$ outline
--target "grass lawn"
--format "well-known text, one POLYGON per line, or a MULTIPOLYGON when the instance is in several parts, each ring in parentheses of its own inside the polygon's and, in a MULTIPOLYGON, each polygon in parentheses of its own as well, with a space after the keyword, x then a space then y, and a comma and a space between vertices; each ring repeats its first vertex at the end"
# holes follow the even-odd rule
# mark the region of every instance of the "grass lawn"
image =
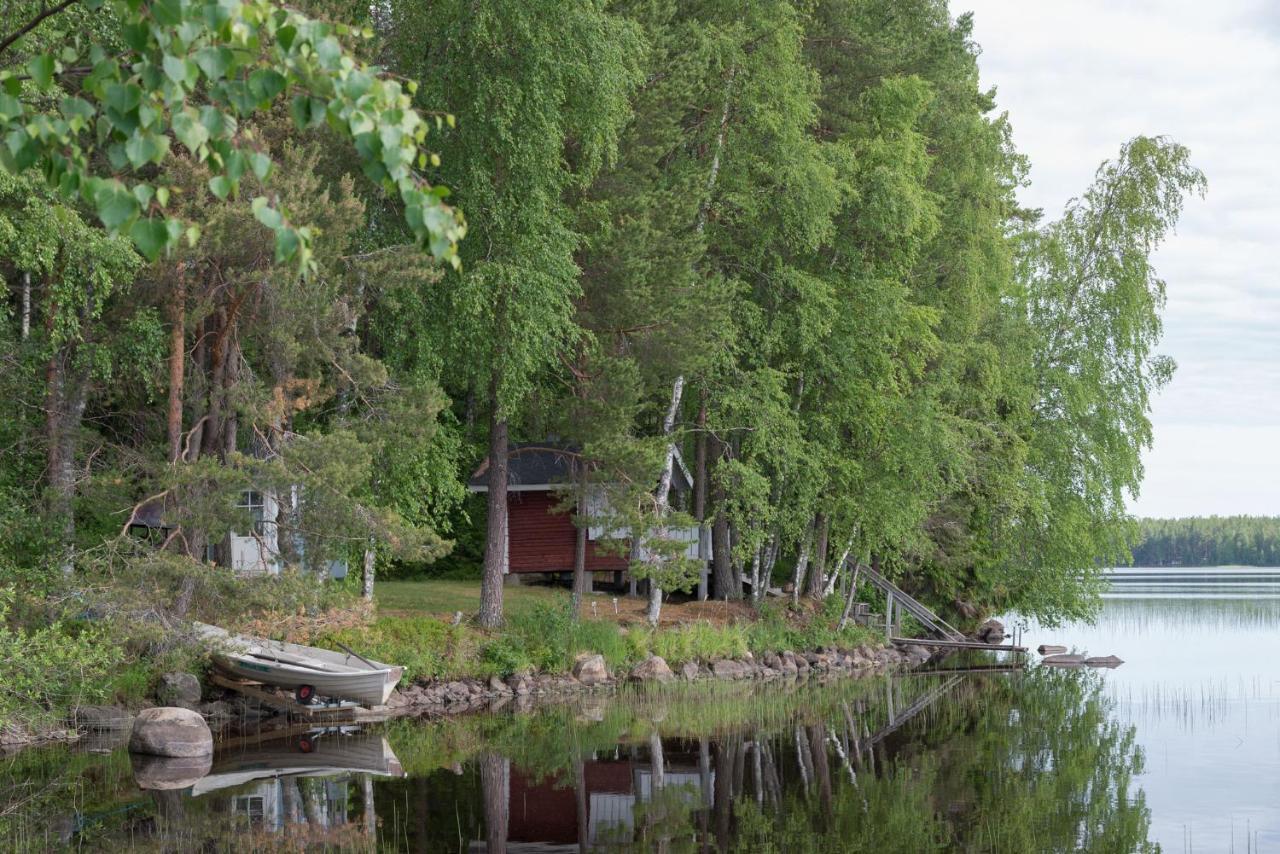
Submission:
MULTIPOLYGON (((478 580, 434 580, 380 581, 375 584, 375 602, 380 613, 408 616, 430 614, 451 614, 459 610, 469 617, 478 611, 480 602, 480 584, 478 580)), ((570 596, 568 589, 543 586, 511 586, 504 589, 504 611, 509 614, 517 614, 536 603, 562 600, 570 596)), ((603 603, 608 597, 597 595, 591 597, 603 603)))

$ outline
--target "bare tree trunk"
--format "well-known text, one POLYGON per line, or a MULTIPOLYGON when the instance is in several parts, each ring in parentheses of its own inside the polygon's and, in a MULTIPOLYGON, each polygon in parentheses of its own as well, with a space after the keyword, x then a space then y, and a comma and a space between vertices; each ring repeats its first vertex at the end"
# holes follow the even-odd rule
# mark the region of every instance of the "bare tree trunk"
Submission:
POLYGON ((370 850, 376 850, 377 836, 377 822, 375 804, 373 775, 369 773, 361 773, 360 777, 362 790, 363 810, 363 824, 366 837, 370 844, 370 850))
POLYGON ((572 595, 574 619, 578 619, 583 595, 589 591, 590 584, 586 570, 586 557, 589 529, 589 512, 587 494, 587 467, 584 461, 578 460, 573 463, 576 470, 577 525, 576 532, 573 570, 572 595))
POLYGON ((364 551, 363 558, 362 593, 364 600, 371 602, 373 601, 375 578, 375 564, 376 554, 372 539, 364 551))
POLYGON ((826 581, 823 593, 823 599, 831 595, 840 576, 847 563, 848 557, 851 551, 853 543, 853 537, 852 534, 846 542, 839 558, 835 562, 832 569, 826 581))
POLYGON ((508 759, 497 754, 488 753, 483 755, 479 761, 484 814, 486 826, 486 851, 490 854, 506 854, 509 819, 510 763, 508 759))
POLYGON ((176 283, 169 302, 170 325, 169 380, 167 419, 167 430, 170 462, 176 463, 181 453, 182 416, 183 406, 183 384, 185 369, 185 276, 180 263, 176 283))
POLYGON ((21 340, 25 341, 29 338, 32 310, 32 298, 31 277, 29 272, 24 271, 22 275, 21 302, 21 340))
POLYGON ((697 597, 699 601, 705 601, 708 597, 708 565, 711 549, 711 531, 706 522, 708 483, 708 441, 706 433, 707 413, 706 392, 704 388, 700 394, 700 402, 697 418, 697 433, 695 439, 695 463, 693 505, 694 516, 698 523, 698 541, 699 579, 697 597))
POLYGON ((799 597, 807 576, 808 565, 813 541, 813 522, 811 521, 806 527, 804 536, 794 572, 792 598, 793 604, 798 603, 799 597))
MULTIPOLYGON (((663 434, 668 440, 665 462, 655 497, 655 514, 658 525, 657 537, 664 540, 667 532, 666 520, 669 510, 669 496, 676 454, 676 445, 673 436, 675 421, 681 401, 684 385, 684 375, 678 375, 673 382, 670 404, 663 422, 663 434)), ((662 591, 656 579, 651 576, 649 580, 649 601, 646 619, 655 628, 659 623, 662 600, 662 591)), ((658 555, 657 561, 666 559, 658 555)))
POLYGON ((490 408, 488 498, 488 514, 479 624, 490 629, 503 623, 503 585, 507 562, 509 527, 507 494, 508 480, 508 424, 498 410, 497 379, 495 375, 490 384, 490 408))
POLYGON ((845 603, 838 625, 838 630, 843 630, 847 624, 856 594, 858 578, 861 568, 861 563, 856 563, 850 580, 845 603))
MULTIPOLYGON (((732 564, 732 551, 729 522, 723 511, 727 495, 723 484, 717 482, 712 485, 712 502, 716 510, 711 526, 712 569, 715 594, 720 600, 740 599, 742 595, 741 587, 736 582, 732 564)), ((722 460, 725 450, 725 445, 713 436, 707 436, 709 455, 713 461, 722 460)))
POLYGON ((829 534, 829 519, 825 514, 819 513, 815 521, 817 541, 813 551, 813 566, 809 576, 806 592, 808 596, 819 599, 823 597, 823 593, 826 581, 825 573, 829 534))

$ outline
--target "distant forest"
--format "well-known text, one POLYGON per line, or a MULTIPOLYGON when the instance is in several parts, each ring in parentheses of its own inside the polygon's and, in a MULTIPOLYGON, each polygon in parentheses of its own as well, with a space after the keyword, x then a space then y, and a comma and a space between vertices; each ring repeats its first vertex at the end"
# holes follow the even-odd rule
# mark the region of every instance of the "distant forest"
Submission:
POLYGON ((1212 516, 1175 519, 1140 519, 1141 538, 1139 545, 1133 548, 1133 566, 1218 566, 1223 565, 1280 566, 1280 517, 1229 516, 1225 517, 1212 516))

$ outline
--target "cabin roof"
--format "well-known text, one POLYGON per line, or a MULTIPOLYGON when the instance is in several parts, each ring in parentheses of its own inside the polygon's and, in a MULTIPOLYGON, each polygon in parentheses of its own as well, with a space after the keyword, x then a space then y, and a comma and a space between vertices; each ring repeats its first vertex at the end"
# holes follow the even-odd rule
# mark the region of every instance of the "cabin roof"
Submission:
MULTIPOLYGON (((580 452, 575 446, 542 442, 511 444, 508 453, 508 491, 543 491, 567 484, 572 476, 571 462, 580 452)), ((692 489, 692 476, 677 449, 672 487, 678 491, 692 489)), ((468 487, 471 491, 484 492, 489 488, 487 481, 489 460, 487 456, 473 472, 468 482, 468 487)))

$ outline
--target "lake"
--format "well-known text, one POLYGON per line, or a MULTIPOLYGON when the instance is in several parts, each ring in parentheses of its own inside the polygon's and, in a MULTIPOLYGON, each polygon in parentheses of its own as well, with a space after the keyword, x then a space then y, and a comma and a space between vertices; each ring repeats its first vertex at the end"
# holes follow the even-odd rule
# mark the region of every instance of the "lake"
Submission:
POLYGON ((1127 662, 1115 670, 1032 668, 1002 673, 993 657, 948 658, 926 673, 817 684, 727 683, 632 691, 449 720, 400 720, 376 727, 299 730, 224 745, 209 767, 138 761, 106 741, 0 757, 0 848, 7 850, 169 850, 636 851, 1266 851, 1280 848, 1280 570, 1125 570, 1118 570, 1096 624, 1025 630, 1027 644, 1060 643, 1127 662))

